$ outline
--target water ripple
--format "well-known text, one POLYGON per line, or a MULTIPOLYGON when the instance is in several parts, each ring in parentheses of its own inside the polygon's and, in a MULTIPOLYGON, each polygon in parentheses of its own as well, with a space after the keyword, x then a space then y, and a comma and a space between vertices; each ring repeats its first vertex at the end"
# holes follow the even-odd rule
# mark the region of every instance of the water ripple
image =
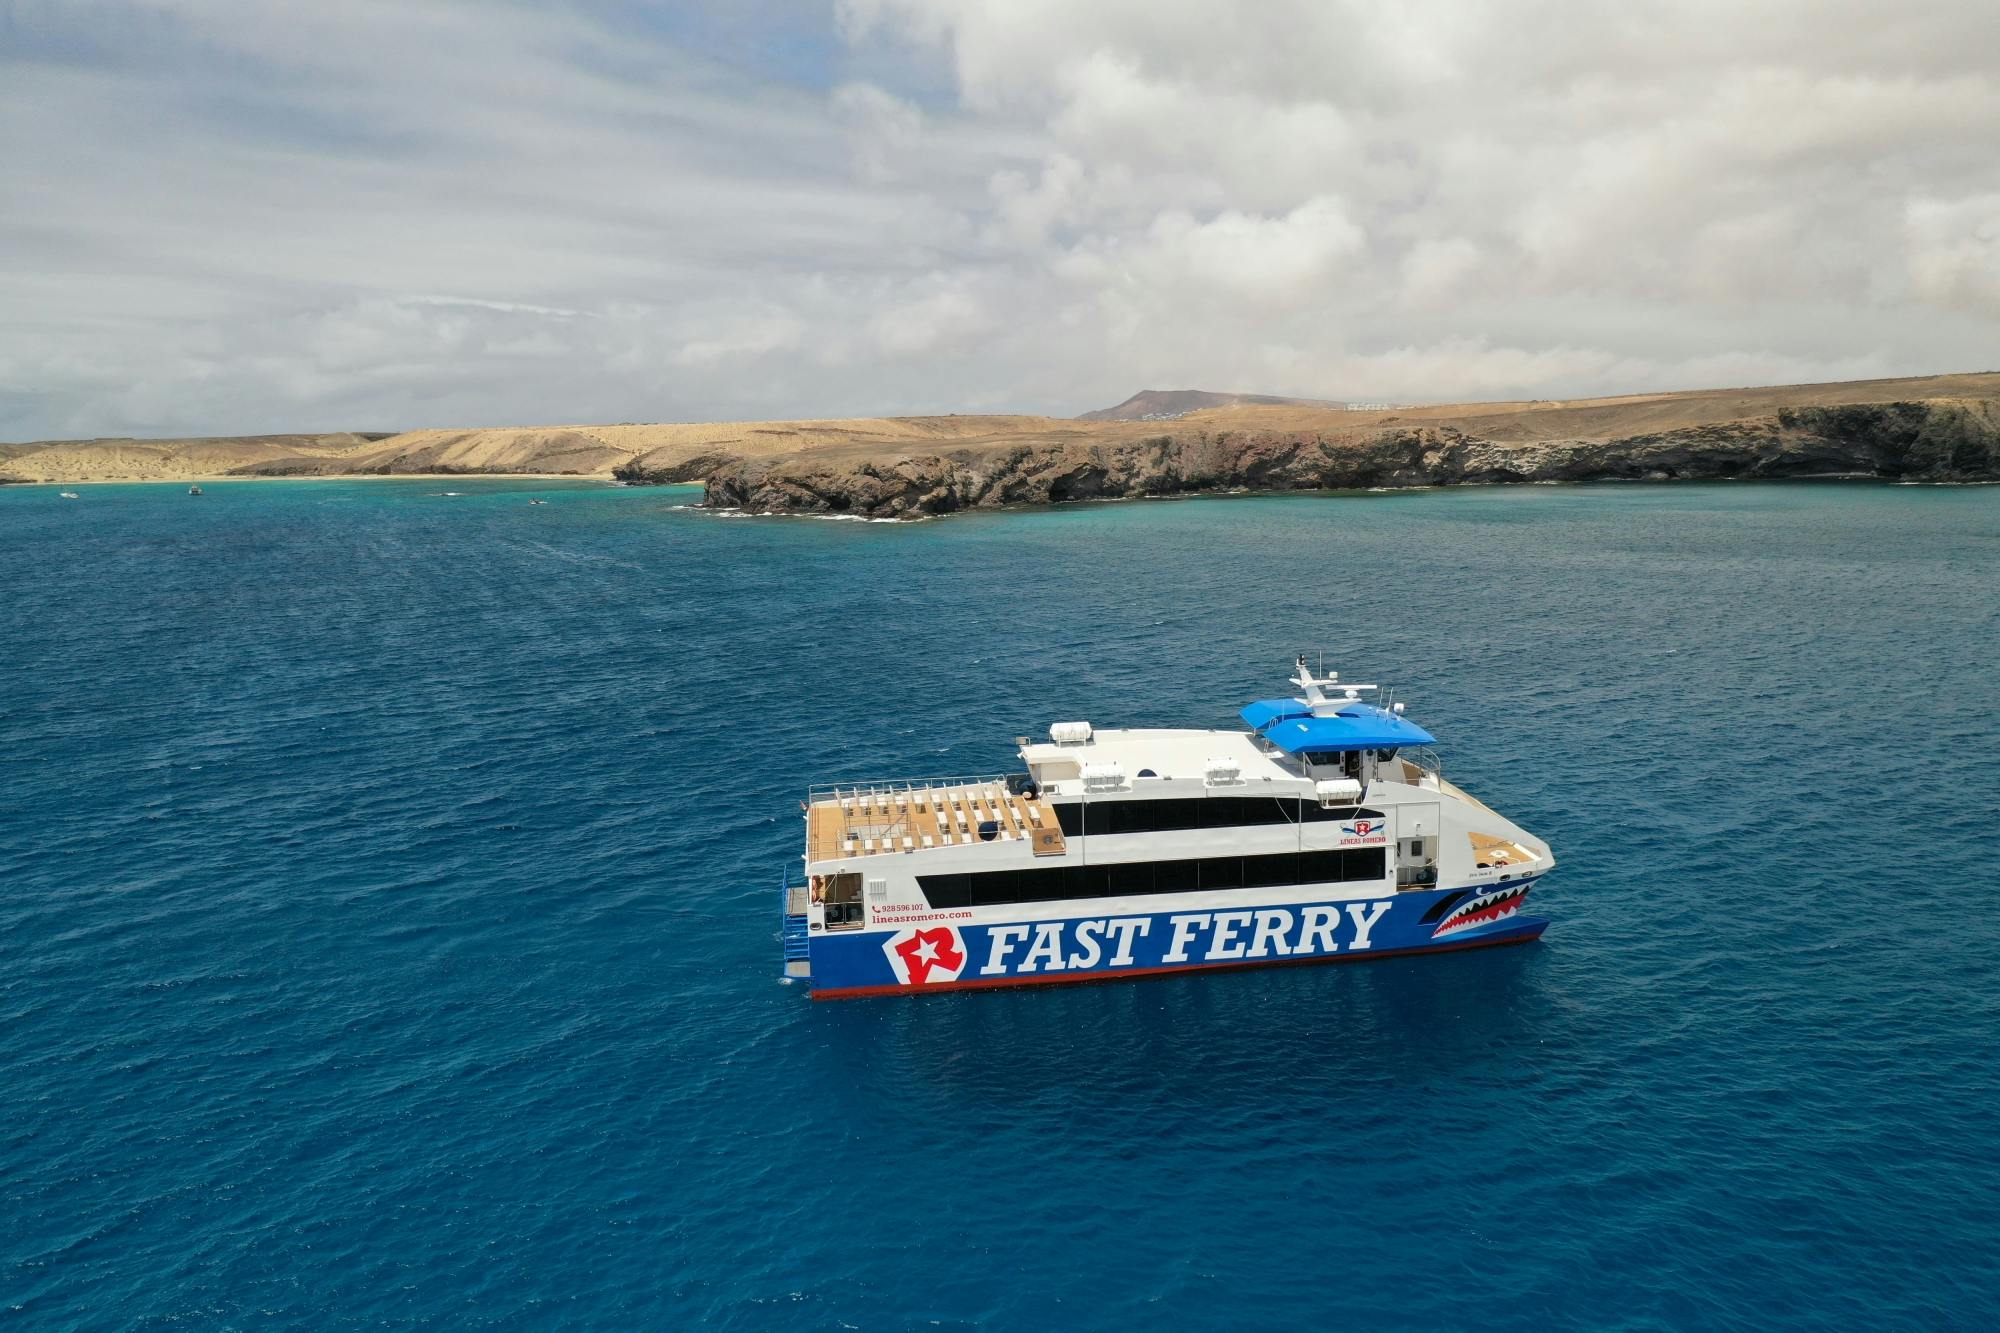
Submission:
POLYGON ((1121 1328, 1135 1322, 1586 1328, 1727 1325, 1990 1327, 1999 1322, 2000 938, 1979 853, 1999 822, 2000 490, 1788 486, 1547 488, 1104 506, 903 524, 709 522, 671 493, 470 479, 447 501, 410 482, 113 487, 58 506, 39 487, 0 490, 0 1062, 0 1307, 31 1326, 342 1325, 1121 1328), (1533 949, 1093 987, 814 1006, 775 980, 775 875, 797 848, 796 796, 817 778, 1004 767, 1009 739, 1057 719, 1223 725, 1302 647, 1398 684, 1459 778, 1551 838, 1564 864, 1538 897, 1556 924, 1533 949))

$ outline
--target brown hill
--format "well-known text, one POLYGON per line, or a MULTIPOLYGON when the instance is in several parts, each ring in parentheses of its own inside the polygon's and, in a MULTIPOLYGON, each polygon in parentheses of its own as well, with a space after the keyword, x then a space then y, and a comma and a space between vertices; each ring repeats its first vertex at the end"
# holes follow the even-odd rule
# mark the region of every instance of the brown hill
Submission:
MULTIPOLYGON (((1311 440, 1314 448, 1355 449, 1385 438, 1428 434, 1435 439, 1462 438, 1498 448, 1553 443, 1582 444, 1686 437, 1713 428, 1770 435, 1810 410, 1902 403, 1966 403, 1974 421, 2000 398, 2000 372, 1825 384, 1726 389, 1575 400, 1452 404, 1366 412, 1300 400, 1253 395, 1208 395, 1228 402, 1189 409, 1163 430, 1160 420, 943 415, 918 417, 679 424, 578 425, 413 431, 392 435, 363 432, 164 440, 96 439, 0 445, 0 477, 47 482, 271 476, 461 473, 586 475, 641 481, 683 481, 728 476, 730 494, 746 494, 744 476, 810 472, 837 476, 915 458, 942 458, 961 468, 1020 453, 1087 460, 1091 450, 1119 450, 1153 441, 1311 440)), ((1177 396, 1142 394, 1113 409, 1180 402, 1177 396)), ((1034 498, 1035 486, 1014 487, 1015 498, 1034 498)))
POLYGON ((1084 413, 1075 419, 1086 421, 1142 421, 1178 419, 1192 412, 1215 408, 1243 406, 1337 407, 1341 404, 1325 400, 1193 390, 1142 390, 1116 406, 1084 413))
POLYGON ((63 482, 111 480, 184 480, 223 477, 262 465, 302 458, 336 459, 386 437, 384 433, 340 432, 325 434, 296 434, 143 440, 124 436, 0 445, 0 475, 26 481, 63 482))
POLYGON ((142 440, 100 439, 0 445, 0 475, 30 481, 207 480, 240 477, 457 474, 614 476, 624 469, 654 480, 699 480, 708 468, 742 460, 825 450, 848 453, 972 446, 1077 430, 1075 423, 1050 417, 950 416, 677 424, 644 424, 415 430, 398 434, 367 433, 142 440))
POLYGON ((962 441, 956 449, 925 452, 878 444, 744 461, 708 473, 708 504, 756 511, 840 513, 892 517, 948 513, 962 508, 1236 489, 1275 490, 1457 484, 1475 482, 1858 476, 1935 481, 2000 480, 2000 374, 1987 373, 1830 384, 1731 389, 1582 400, 1443 405, 1372 413, 1320 407, 1241 405, 1197 410, 1171 422, 1075 422, 962 441))

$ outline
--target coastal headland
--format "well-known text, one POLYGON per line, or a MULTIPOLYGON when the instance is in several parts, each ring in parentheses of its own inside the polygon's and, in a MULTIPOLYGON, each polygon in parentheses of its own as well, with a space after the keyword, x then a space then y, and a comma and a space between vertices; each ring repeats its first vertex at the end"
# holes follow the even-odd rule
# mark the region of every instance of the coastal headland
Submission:
POLYGON ((959 415, 699 424, 632 424, 217 437, 169 440, 95 439, 0 445, 0 479, 35 482, 412 475, 595 475, 634 484, 705 483, 707 506, 759 512, 912 517, 999 506, 1176 494, 1554 481, 1844 477, 1943 482, 2000 480, 2000 372, 1824 384, 1679 392, 1578 400, 1365 407, 1187 391, 1148 392, 1087 418, 959 415))

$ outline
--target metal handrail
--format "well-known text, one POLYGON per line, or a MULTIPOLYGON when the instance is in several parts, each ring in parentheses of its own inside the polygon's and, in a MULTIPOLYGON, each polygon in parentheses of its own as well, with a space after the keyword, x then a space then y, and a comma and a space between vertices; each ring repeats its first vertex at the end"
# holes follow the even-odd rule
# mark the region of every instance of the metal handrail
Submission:
POLYGON ((844 781, 812 784, 808 789, 807 803, 817 803, 820 799, 868 793, 887 795, 891 798, 920 790, 936 790, 1004 784, 1009 774, 1000 775, 909 778, 878 780, 844 781))
POLYGON ((1429 746, 1405 747, 1398 751, 1398 757, 1408 760, 1413 767, 1428 773, 1443 781, 1443 760, 1435 749, 1429 746))

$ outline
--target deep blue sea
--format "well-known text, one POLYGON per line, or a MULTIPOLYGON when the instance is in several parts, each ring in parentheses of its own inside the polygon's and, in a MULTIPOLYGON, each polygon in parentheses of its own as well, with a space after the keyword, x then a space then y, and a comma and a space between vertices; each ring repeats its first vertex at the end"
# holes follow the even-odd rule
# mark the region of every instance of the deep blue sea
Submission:
POLYGON ((688 492, 545 482, 415 480, 88 487, 0 489, 0 1324, 26 1328, 1129 1328, 1134 1326, 1995 1328, 2000 1310, 2000 491, 1841 484, 1551 487, 1093 505, 903 525, 720 517, 687 510, 688 492), (816 1004, 778 980, 779 875, 803 837, 796 803, 810 780, 1006 770, 1013 738, 1073 717, 1108 725, 1231 725, 1240 704, 1278 691, 1295 652, 1323 650, 1344 672, 1395 683, 1459 780, 1553 844, 1561 864, 1534 897, 1547 936, 1520 949, 1084 986, 816 1004))

